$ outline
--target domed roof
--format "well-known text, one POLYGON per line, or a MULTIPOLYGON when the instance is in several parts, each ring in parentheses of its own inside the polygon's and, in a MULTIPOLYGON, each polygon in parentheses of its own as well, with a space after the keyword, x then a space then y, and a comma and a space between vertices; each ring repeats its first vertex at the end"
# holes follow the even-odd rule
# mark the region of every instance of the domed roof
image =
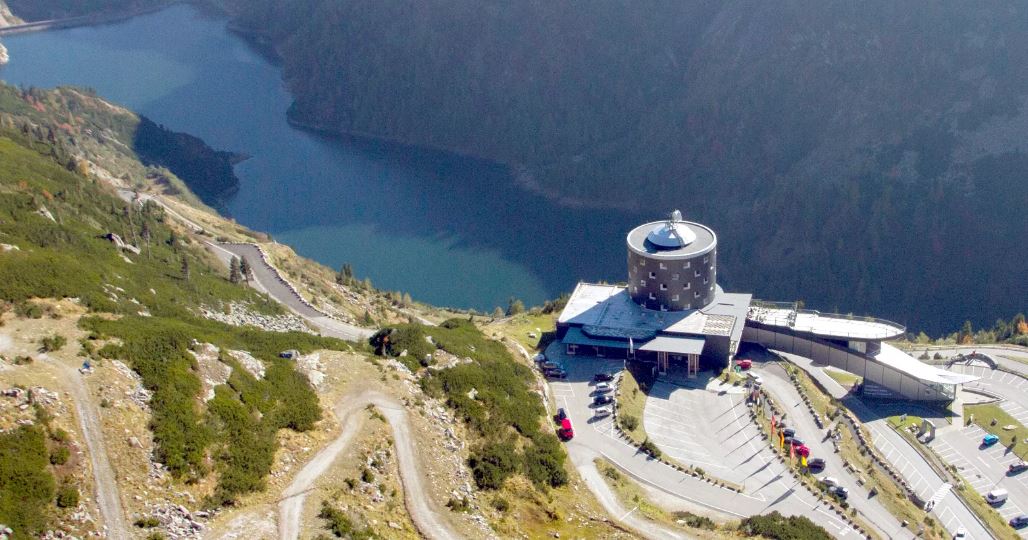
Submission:
POLYGON ((688 245, 696 240, 696 235, 682 218, 681 212, 676 210, 670 215, 668 220, 654 225, 646 237, 647 241, 660 249, 677 249, 688 245))

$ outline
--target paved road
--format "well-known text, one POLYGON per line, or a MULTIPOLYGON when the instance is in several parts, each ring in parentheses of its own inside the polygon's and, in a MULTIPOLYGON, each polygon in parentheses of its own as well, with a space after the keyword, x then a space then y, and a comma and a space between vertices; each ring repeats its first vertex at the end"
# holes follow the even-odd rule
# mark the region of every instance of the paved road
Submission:
POLYGON ((822 384, 834 398, 843 399, 845 403, 863 423, 870 433, 875 447, 899 472, 919 495, 926 500, 934 500, 935 504, 932 511, 946 530, 952 533, 961 527, 967 529, 967 536, 972 539, 981 540, 992 537, 988 530, 962 501, 949 490, 948 484, 910 444, 890 427, 884 415, 859 399, 848 395, 848 390, 825 373, 823 369, 812 364, 811 360, 800 356, 778 352, 790 361, 803 369, 822 384))
MULTIPOLYGON (((740 430, 748 435, 737 451, 753 470, 746 484, 754 490, 737 493, 697 479, 649 457, 618 437, 611 419, 593 420, 591 407, 592 375, 598 371, 618 371, 623 362, 583 357, 567 358, 557 345, 547 350, 548 357, 564 364, 570 376, 565 381, 550 381, 550 388, 559 407, 565 408, 575 427, 576 436, 566 447, 583 478, 590 473, 581 466, 597 456, 607 459, 636 480, 665 495, 669 503, 694 508, 695 512, 725 519, 744 517, 776 510, 786 515, 804 515, 824 526, 836 537, 856 533, 828 508, 819 502, 788 473, 757 433, 757 428, 748 420, 746 406, 728 406, 725 411, 723 428, 731 431, 740 430)), ((712 440, 718 437, 714 432, 700 434, 712 440)), ((726 398, 737 405, 742 396, 726 398)))
POLYGON ((431 539, 449 539, 462 537, 448 523, 441 512, 436 511, 429 502, 424 481, 411 435, 407 411, 401 403, 390 397, 376 392, 368 391, 355 396, 348 396, 340 401, 335 411, 337 416, 343 423, 342 431, 335 440, 316 454, 300 471, 283 493, 279 506, 279 532, 281 540, 296 540, 299 536, 303 507, 307 494, 312 490, 317 479, 327 471, 339 454, 347 449, 364 421, 363 409, 369 404, 373 405, 387 418, 393 433, 393 437, 405 502, 409 515, 421 536, 431 539))
POLYGON ((819 429, 785 370, 776 362, 768 364, 755 364, 755 368, 761 375, 764 382, 763 387, 787 413, 786 424, 797 430, 797 434, 811 450, 811 456, 825 459, 827 465, 824 472, 818 473, 819 477, 830 476, 840 479, 841 483, 850 490, 849 503, 867 523, 876 528, 883 538, 913 538, 913 532, 902 526, 898 519, 880 504, 877 498, 873 498, 865 488, 857 483, 855 475, 846 469, 841 455, 835 452, 834 444, 827 438, 825 430, 819 429))
MULTIPOLYGON (((251 266, 253 278, 251 284, 311 323, 324 335, 351 341, 358 341, 366 339, 376 331, 348 324, 332 318, 310 306, 299 297, 285 281, 278 271, 265 262, 258 248, 250 244, 225 244, 206 242, 209 249, 228 267, 233 256, 245 257, 251 266)), ((127 189, 117 189, 118 196, 127 202, 140 201, 152 201, 162 206, 169 215, 190 227, 197 232, 205 230, 202 226, 179 213, 156 196, 138 193, 127 189)))

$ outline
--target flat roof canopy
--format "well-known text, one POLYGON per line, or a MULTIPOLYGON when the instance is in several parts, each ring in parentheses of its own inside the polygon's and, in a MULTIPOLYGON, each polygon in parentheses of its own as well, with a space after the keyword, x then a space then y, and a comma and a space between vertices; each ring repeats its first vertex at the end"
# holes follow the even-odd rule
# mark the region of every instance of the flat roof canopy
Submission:
POLYGON ((664 336, 658 336, 637 348, 641 351, 651 351, 664 352, 681 355, 696 354, 701 354, 705 343, 705 339, 700 337, 686 337, 664 336))
POLYGON ((587 346, 596 346, 629 349, 629 342, 626 340, 624 341, 612 339, 598 339, 592 338, 586 335, 579 328, 573 327, 568 329, 566 334, 562 341, 563 343, 587 346))

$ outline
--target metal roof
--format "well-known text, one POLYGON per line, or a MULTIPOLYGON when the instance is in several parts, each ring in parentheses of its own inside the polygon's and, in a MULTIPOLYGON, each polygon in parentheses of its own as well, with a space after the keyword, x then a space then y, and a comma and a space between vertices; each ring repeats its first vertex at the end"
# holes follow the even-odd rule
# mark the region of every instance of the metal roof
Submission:
POLYGON ((676 354, 686 355, 687 354, 701 354, 705 343, 705 338, 699 337, 687 337, 659 336, 638 347, 639 351, 661 351, 676 354))
POLYGON ((630 342, 613 339, 595 339, 586 335, 578 328, 569 328, 562 342, 566 344, 572 344, 586 346, 595 346, 610 347, 628 349, 630 342))
POLYGON ((687 221, 672 221, 665 220, 646 223, 636 227, 629 232, 626 239, 629 249, 639 254, 652 258, 673 260, 702 254, 713 250, 716 245, 716 236, 713 230, 703 225, 687 221))
POLYGON ((886 343, 881 343, 881 351, 873 358, 880 363, 891 367, 916 379, 927 382, 946 384, 960 384, 978 380, 977 376, 956 373, 923 363, 899 349, 886 343))

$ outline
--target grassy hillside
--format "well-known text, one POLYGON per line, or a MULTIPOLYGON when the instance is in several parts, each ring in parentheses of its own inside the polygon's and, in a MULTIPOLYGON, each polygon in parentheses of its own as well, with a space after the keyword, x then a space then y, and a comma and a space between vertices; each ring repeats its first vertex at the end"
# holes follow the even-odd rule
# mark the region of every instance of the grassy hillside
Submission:
MULTIPOLYGON (((91 333, 82 348, 95 361, 122 359, 140 375, 144 386, 153 394, 149 404, 157 458, 181 481, 195 481, 213 474, 217 481, 205 504, 214 506, 229 503, 246 493, 262 489, 278 445, 277 434, 282 428, 305 432, 322 416, 317 397, 307 381, 289 362, 276 357, 281 350, 350 349, 345 343, 304 333, 275 333, 230 326, 201 317, 201 308, 217 312, 236 302, 258 313, 280 314, 282 307, 252 289, 229 281, 227 273, 189 232, 175 228, 158 205, 131 206, 114 195, 110 189, 60 154, 64 151, 36 128, 0 127, 0 290, 0 308, 28 318, 45 315, 35 298, 75 298, 92 313, 79 323, 91 333), (218 386, 213 401, 201 401, 197 360, 186 352, 195 341, 249 351, 265 365, 266 374, 258 380, 227 356, 221 360, 235 368, 227 384, 218 386), (108 237, 112 233, 137 246, 139 253, 117 247, 108 237)), ((34 529, 43 525, 18 517, 40 515, 36 505, 55 495, 39 482, 38 496, 0 500, 0 522, 19 523, 34 529)), ((0 482, 10 485, 8 478, 47 477, 30 461, 0 458, 0 482)), ((32 442, 29 432, 22 439, 0 439, 0 456, 32 442)))

